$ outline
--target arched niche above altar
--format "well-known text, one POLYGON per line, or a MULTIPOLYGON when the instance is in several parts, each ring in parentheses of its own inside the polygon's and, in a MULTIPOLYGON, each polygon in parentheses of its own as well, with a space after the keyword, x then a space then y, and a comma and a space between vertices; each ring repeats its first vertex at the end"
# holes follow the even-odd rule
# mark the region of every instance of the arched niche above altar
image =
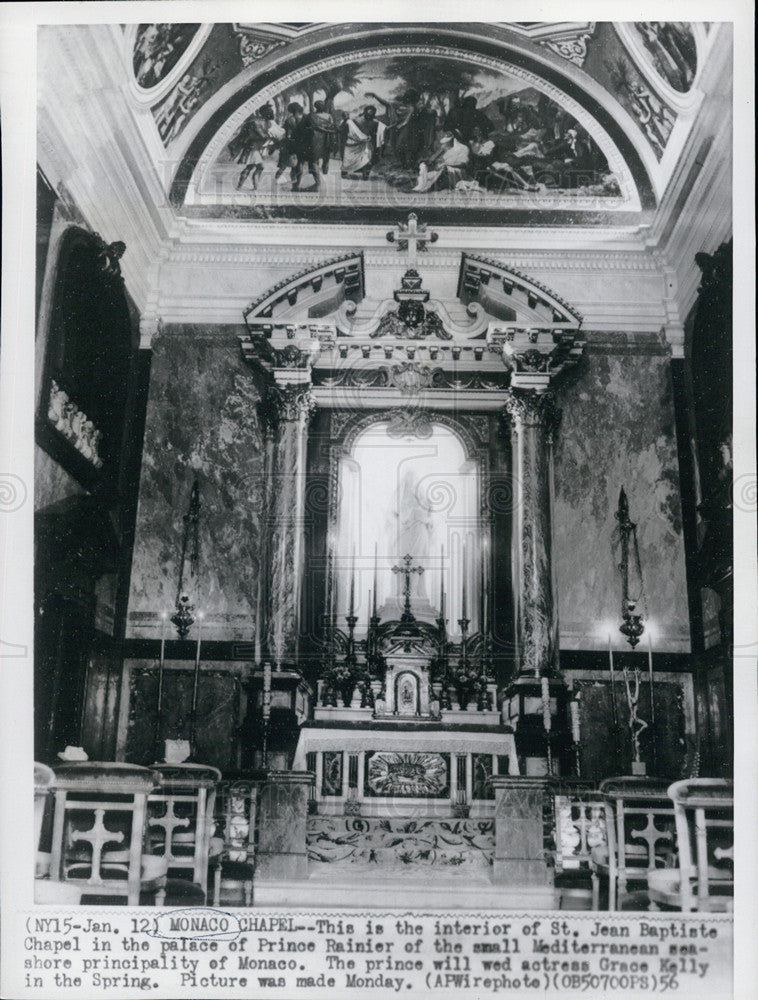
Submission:
POLYGON ((335 411, 331 430, 339 436, 333 447, 333 494, 329 546, 333 584, 332 601, 338 621, 349 613, 351 584, 353 579, 353 609, 359 620, 358 634, 364 631, 373 608, 382 623, 400 619, 405 609, 405 588, 408 584, 411 613, 421 622, 434 622, 440 617, 443 599, 452 634, 459 634, 458 619, 463 617, 464 590, 467 602, 466 615, 476 629, 481 618, 480 596, 489 541, 489 523, 482 515, 482 497, 487 491, 488 471, 483 455, 488 425, 486 415, 470 421, 428 411, 398 410, 343 420, 345 411, 335 411))

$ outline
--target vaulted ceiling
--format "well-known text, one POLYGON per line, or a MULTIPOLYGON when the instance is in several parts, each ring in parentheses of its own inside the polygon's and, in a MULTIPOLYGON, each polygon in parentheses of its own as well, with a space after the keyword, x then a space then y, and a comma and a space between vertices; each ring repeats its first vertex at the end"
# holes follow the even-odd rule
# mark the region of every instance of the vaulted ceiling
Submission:
POLYGON ((586 22, 538 23, 502 24, 282 24, 130 25, 123 33, 135 103, 149 109, 159 138, 165 191, 180 214, 210 218, 314 218, 372 222, 403 206, 427 208, 429 221, 557 224, 631 225, 650 218, 666 188, 703 96, 697 86, 709 57, 711 37, 707 24, 618 24, 586 22), (325 98, 331 112, 357 114, 365 103, 373 103, 380 113, 410 90, 419 94, 439 126, 455 117, 455 106, 466 96, 476 99, 475 113, 487 116, 506 163, 487 183, 446 192, 414 191, 416 178, 400 171, 365 183, 332 177, 318 194, 308 187, 296 196, 282 183, 259 184, 257 192, 237 188, 240 136, 262 106, 271 106, 280 125, 289 103, 297 100, 307 112, 315 99, 325 98), (572 126, 586 146, 579 172, 563 171, 548 147, 572 126))

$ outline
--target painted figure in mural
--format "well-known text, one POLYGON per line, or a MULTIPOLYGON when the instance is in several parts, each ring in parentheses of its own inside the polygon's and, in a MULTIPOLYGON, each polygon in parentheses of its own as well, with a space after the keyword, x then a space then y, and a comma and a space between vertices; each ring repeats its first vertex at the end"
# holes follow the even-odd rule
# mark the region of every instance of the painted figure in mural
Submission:
POLYGON ((156 123, 163 143, 167 146, 179 135, 191 114, 196 108, 213 81, 219 67, 206 58, 203 62, 199 72, 194 75, 190 72, 185 75, 167 100, 156 117, 156 123))
POLYGON ((342 177, 357 176, 367 179, 373 166, 376 162, 384 143, 386 127, 377 117, 376 106, 366 105, 358 118, 354 119, 347 118, 345 122, 345 133, 342 168, 342 177))
POLYGON ((279 156, 275 179, 278 180, 288 168, 293 187, 298 184, 301 171, 301 167, 297 152, 297 143, 295 137, 304 113, 302 105, 297 102, 290 102, 286 110, 286 116, 281 123, 284 134, 279 146, 279 156))
POLYGON ((237 189, 241 188, 247 178, 251 177, 252 188, 256 191, 259 178, 264 168, 263 154, 272 153, 277 143, 284 138, 285 132, 274 120, 274 109, 267 104, 258 109, 245 123, 229 145, 230 153, 237 162, 245 164, 238 178, 237 189))
POLYGON ((697 53, 695 40, 690 25, 685 22, 637 22, 635 27, 651 57, 657 71, 670 85, 674 90, 684 93, 690 89, 697 69, 697 53))
MULTIPOLYGON (((406 56, 346 65, 315 73, 271 96, 275 123, 283 130, 274 180, 283 183, 287 170, 293 189, 324 190, 331 158, 341 158, 341 176, 361 181, 374 177, 377 191, 384 186, 409 192, 466 191, 547 193, 569 189, 607 196, 620 193, 602 150, 571 114, 547 96, 504 75, 448 60, 406 56), (314 187, 307 183, 306 173, 314 177, 314 187)), ((663 148, 666 110, 650 94, 633 91, 637 78, 631 74, 625 103, 663 148)), ((234 160, 244 140, 236 136, 226 147, 234 160)), ((181 124, 171 132, 170 122, 162 126, 167 136, 175 137, 181 124)))
POLYGON ((480 137, 485 138, 493 131, 494 125, 488 116, 481 110, 477 108, 477 98, 472 95, 461 98, 447 115, 444 125, 445 129, 456 132, 462 141, 468 144, 473 140, 475 131, 479 133, 480 137))
POLYGON ((196 24, 147 24, 138 26, 133 53, 133 69, 138 85, 147 89, 156 86, 176 64, 179 58, 186 49, 200 25, 196 24))
POLYGON ((386 143, 388 150, 404 169, 415 170, 423 159, 433 152, 435 144, 437 120, 437 113, 427 105, 425 98, 415 90, 408 90, 397 101, 387 101, 372 92, 366 92, 366 96, 378 101, 385 109, 387 134, 386 143))
MULTIPOLYGON (((312 115, 306 115, 300 106, 299 110, 295 109, 294 113, 296 120, 292 133, 291 143, 293 154, 297 161, 297 166, 295 171, 296 177, 293 181, 292 191, 300 190, 305 166, 314 179, 316 190, 321 186, 321 173, 315 162, 314 143, 314 127, 312 115)), ((323 149, 323 143, 319 139, 319 149, 323 149)))
MULTIPOLYGON (((309 124, 312 131, 310 160, 309 165, 311 172, 315 176, 328 173, 329 163, 336 140, 336 128, 333 117, 327 110, 325 100, 315 100, 309 119, 309 124)), ((318 185, 321 180, 317 180, 318 185)))
POLYGON ((422 161, 419 165, 419 172, 417 182, 413 190, 419 192, 454 189, 462 181, 469 179, 466 171, 470 158, 470 150, 467 144, 463 143, 457 133, 445 130, 440 140, 440 149, 426 162, 422 161))
POLYGON ((490 133, 483 133, 477 125, 471 130, 469 143, 470 153, 470 169, 473 179, 483 188, 486 184, 490 167, 494 160, 495 142, 486 136, 490 133))

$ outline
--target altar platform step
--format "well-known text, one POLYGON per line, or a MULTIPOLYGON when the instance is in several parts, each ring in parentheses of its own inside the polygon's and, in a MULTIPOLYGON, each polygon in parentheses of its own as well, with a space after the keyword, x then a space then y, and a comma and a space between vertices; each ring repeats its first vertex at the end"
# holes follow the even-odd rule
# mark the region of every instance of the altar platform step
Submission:
POLYGON ((479 883, 468 885, 456 880, 425 881, 385 879, 374 881, 361 877, 359 881, 326 881, 312 878, 300 881, 255 881, 253 905, 262 908, 314 908, 406 910, 432 909, 439 910, 515 910, 521 912, 552 909, 556 906, 553 886, 499 886, 479 883))

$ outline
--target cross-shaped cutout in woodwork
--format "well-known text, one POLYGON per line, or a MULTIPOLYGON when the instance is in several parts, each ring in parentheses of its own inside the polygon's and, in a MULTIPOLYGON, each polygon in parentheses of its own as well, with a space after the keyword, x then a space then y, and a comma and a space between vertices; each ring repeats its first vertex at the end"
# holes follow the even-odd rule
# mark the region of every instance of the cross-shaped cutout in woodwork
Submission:
MULTIPOLYGON (((173 839, 175 830, 190 827, 192 823, 188 817, 180 817, 175 814, 175 802, 168 801, 165 816, 158 816, 150 815, 148 821, 149 828, 158 827, 164 829, 164 855, 173 860, 173 851, 174 843, 173 839)), ((161 801, 157 799, 154 801, 161 801)))
POLYGON ((105 845, 111 843, 124 843, 125 836, 123 832, 109 830, 104 823, 105 808, 95 808, 94 813, 93 826, 86 830, 75 830, 70 832, 69 839, 72 844, 79 841, 83 841, 90 844, 92 848, 91 867, 89 881, 101 881, 100 871, 101 857, 105 845))
POLYGON ((407 223, 399 223, 397 227, 386 234, 387 242, 398 244, 398 252, 408 252, 408 264, 415 265, 418 261, 417 257, 418 253, 428 252, 427 244, 436 242, 438 238, 438 233, 428 230, 426 224, 419 224, 417 215, 413 212, 409 214, 407 223))
MULTIPOLYGON (((663 829, 658 828, 655 823, 656 815, 649 811, 646 815, 646 825, 642 828, 630 831, 630 838, 646 841, 648 855, 648 867, 652 868, 656 867, 656 844, 660 841, 665 840, 673 842, 674 838, 673 828, 668 826, 663 829)), ((671 821, 673 824, 673 817, 671 821)))
POLYGON ((402 573, 405 577, 403 588, 404 596, 405 600, 403 613, 401 617, 401 622, 411 622, 416 620, 412 613, 410 601, 411 574, 415 573, 420 575, 424 573, 423 567, 410 567, 414 557, 408 554, 403 558, 403 565, 393 566, 392 569, 393 573, 398 574, 402 573))

